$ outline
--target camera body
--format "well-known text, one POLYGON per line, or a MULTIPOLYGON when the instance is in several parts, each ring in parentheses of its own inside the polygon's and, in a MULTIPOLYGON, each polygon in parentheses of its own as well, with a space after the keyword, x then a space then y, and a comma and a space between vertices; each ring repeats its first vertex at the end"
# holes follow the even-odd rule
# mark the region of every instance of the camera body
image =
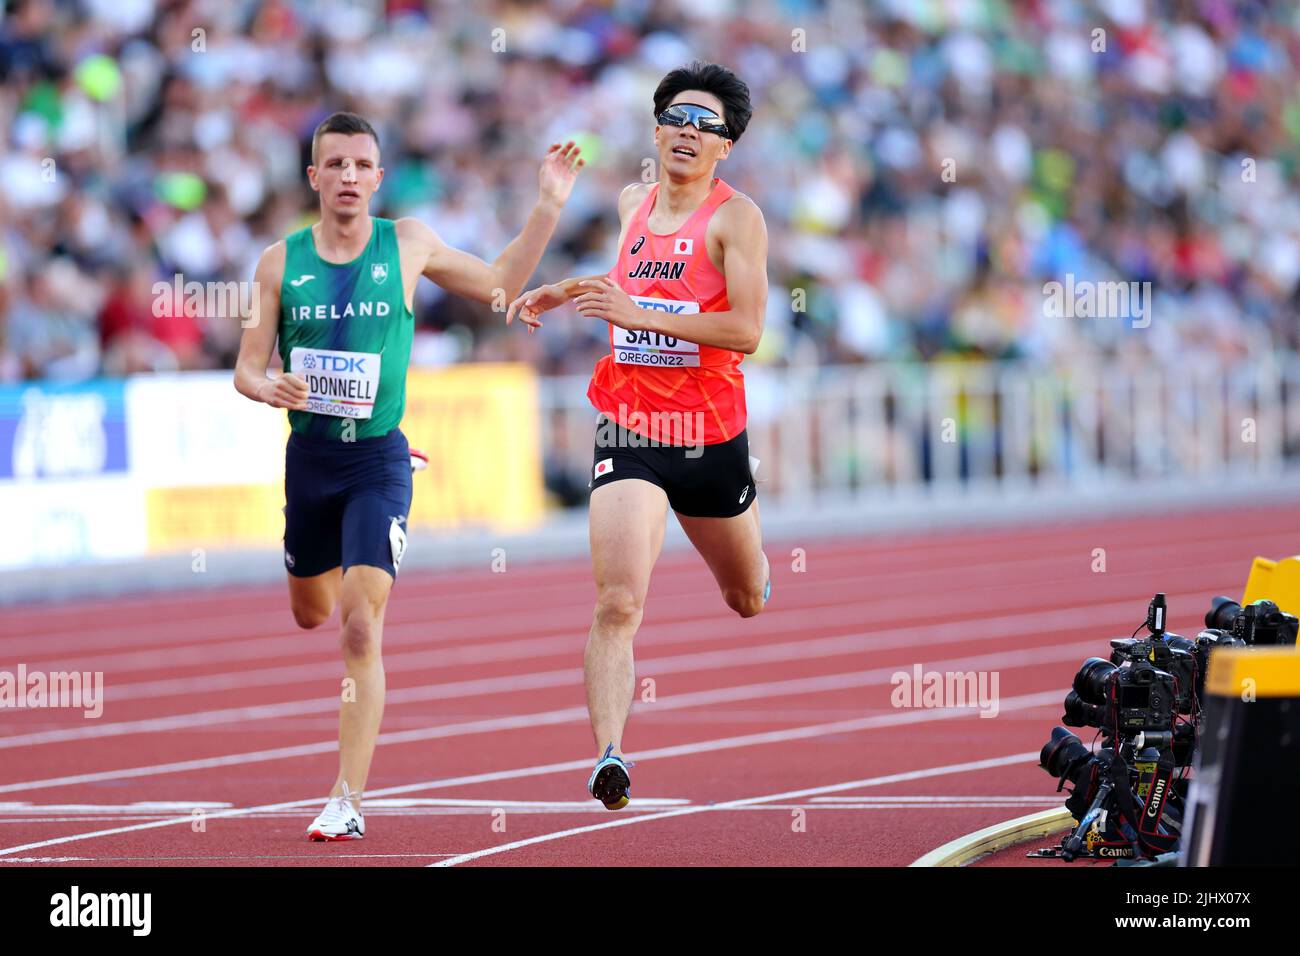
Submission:
POLYGON ((1144 732, 1171 731, 1175 713, 1190 713, 1194 707, 1197 661, 1189 651, 1171 646, 1163 639, 1144 639, 1120 638, 1112 641, 1111 659, 1089 658, 1076 675, 1071 693, 1066 698, 1063 722, 1069 726, 1093 726, 1111 734, 1133 735, 1144 732))
POLYGON ((1118 668, 1116 674, 1116 723, 1119 733, 1127 736, 1150 731, 1167 731, 1173 728, 1175 707, 1178 703, 1176 677, 1143 659, 1138 659, 1118 668))
POLYGON ((1260 599, 1244 607, 1224 596, 1215 596, 1211 602, 1211 608, 1204 617, 1207 628, 1225 631, 1244 645, 1296 645, 1299 621, 1295 616, 1282 612, 1274 602, 1260 599))
POLYGON ((1117 666, 1114 676, 1115 682, 1116 727, 1120 733, 1128 735, 1171 730, 1175 713, 1190 714, 1194 706, 1195 660, 1187 651, 1170 646, 1165 639, 1113 639, 1111 659, 1117 666))

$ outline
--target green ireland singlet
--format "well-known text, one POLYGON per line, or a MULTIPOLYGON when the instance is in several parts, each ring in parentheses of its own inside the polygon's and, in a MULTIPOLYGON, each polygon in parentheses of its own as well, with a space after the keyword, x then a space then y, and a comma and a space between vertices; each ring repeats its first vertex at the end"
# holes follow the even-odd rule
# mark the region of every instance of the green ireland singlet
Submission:
POLYGON ((393 220, 372 217, 371 238, 360 256, 346 264, 329 263, 318 256, 310 226, 288 236, 279 323, 279 349, 285 370, 306 380, 309 389, 308 410, 288 412, 292 431, 312 437, 344 438, 350 432, 343 428, 350 418, 356 425, 350 437, 361 439, 383 436, 399 425, 404 411, 406 374, 413 336, 413 316, 405 303, 396 230, 393 220))

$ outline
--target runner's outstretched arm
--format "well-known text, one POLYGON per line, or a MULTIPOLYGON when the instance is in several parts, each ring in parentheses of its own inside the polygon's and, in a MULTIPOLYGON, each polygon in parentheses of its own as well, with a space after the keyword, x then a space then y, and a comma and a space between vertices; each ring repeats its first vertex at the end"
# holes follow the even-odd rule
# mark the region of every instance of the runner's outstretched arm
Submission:
POLYGON ((591 275, 566 279, 559 282, 538 287, 520 294, 508 306, 505 323, 509 324, 517 316, 531 331, 542 326, 539 316, 543 313, 559 306, 582 294, 585 290, 582 284, 589 280, 599 280, 605 277, 600 275, 591 275))
POLYGON ((300 377, 288 372, 271 379, 266 373, 276 343, 279 324, 280 288, 286 255, 285 244, 282 240, 267 248, 260 257, 255 271, 254 284, 253 313, 242 333, 234 380, 236 390, 252 400, 266 403, 277 408, 305 409, 309 388, 300 377))
MULTIPOLYGON (((544 285, 519 294, 510 304, 506 316, 507 326, 516 316, 533 332, 543 324, 538 317, 543 313, 559 306, 581 294, 584 290, 581 285, 582 281, 600 279, 601 274, 569 278, 557 283, 544 285)), ((618 202, 620 225, 619 245, 622 245, 628 220, 642 197, 646 184, 634 183, 625 187, 620 194, 618 202)))
POLYGON ((571 141, 562 146, 553 143, 539 169, 539 198, 521 232, 490 265, 476 256, 449 246, 426 224, 414 219, 402 219, 397 222, 400 237, 415 241, 428 253, 421 273, 449 292, 475 301, 494 303, 503 291, 506 302, 517 296, 528 278, 535 270, 558 221, 561 209, 568 198, 579 171, 585 164, 578 147, 571 141))

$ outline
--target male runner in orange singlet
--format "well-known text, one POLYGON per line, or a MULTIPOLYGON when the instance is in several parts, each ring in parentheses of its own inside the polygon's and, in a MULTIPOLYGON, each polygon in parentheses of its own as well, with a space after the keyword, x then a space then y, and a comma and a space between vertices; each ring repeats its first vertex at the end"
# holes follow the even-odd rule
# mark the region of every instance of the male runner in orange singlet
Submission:
POLYGON ((573 298, 581 314, 609 322, 611 353, 597 363, 587 396, 602 415, 597 427, 589 523, 597 602, 585 654, 585 678, 589 710, 599 756, 588 790, 610 810, 627 806, 630 782, 621 739, 635 689, 632 641, 641 620, 651 573, 661 548, 669 506, 715 576, 726 603, 744 618, 760 613, 770 590, 769 564, 764 556, 747 437, 741 357, 756 350, 762 332, 767 290, 765 222, 756 204, 713 175, 746 127, 752 112, 747 86, 729 70, 716 64, 695 63, 667 74, 653 94, 661 181, 626 186, 619 197, 619 260, 606 276, 579 277, 528 291, 512 302, 507 313, 536 329, 541 314, 573 298))

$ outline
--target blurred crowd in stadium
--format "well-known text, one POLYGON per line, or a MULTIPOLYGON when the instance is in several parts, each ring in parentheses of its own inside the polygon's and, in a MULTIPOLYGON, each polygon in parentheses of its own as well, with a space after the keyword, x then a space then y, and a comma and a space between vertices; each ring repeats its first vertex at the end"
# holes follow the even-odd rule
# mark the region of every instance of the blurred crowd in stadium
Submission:
MULTIPOLYGON (((1015 3, 990 0, 653 0, 450 3, 335 0, 21 0, 7 4, 0 30, 0 381, 83 378, 153 370, 232 367, 240 330, 237 318, 156 307, 155 282, 249 280, 261 249, 314 218, 316 206, 305 177, 312 128, 334 109, 355 109, 379 129, 385 177, 373 214, 423 218, 451 244, 491 259, 510 241, 535 198, 537 165, 550 142, 576 136, 589 161, 536 278, 541 281, 608 270, 614 259, 618 189, 653 172, 651 93, 663 73, 696 57, 728 64, 751 86, 756 116, 719 174, 760 204, 770 235, 768 326, 757 364, 855 362, 959 356, 1028 357, 1047 364, 1096 357, 1238 360, 1248 352, 1299 345, 1300 203, 1291 187, 1300 155, 1299 16, 1291 3, 1244 0, 1044 0, 1015 3), (1151 282, 1150 328, 1116 318, 1068 319, 1043 308, 1045 282, 1075 280, 1151 282)), ((566 311, 533 337, 503 327, 501 315, 420 284, 414 362, 523 358, 549 373, 585 373, 605 346, 605 326, 566 311)))

